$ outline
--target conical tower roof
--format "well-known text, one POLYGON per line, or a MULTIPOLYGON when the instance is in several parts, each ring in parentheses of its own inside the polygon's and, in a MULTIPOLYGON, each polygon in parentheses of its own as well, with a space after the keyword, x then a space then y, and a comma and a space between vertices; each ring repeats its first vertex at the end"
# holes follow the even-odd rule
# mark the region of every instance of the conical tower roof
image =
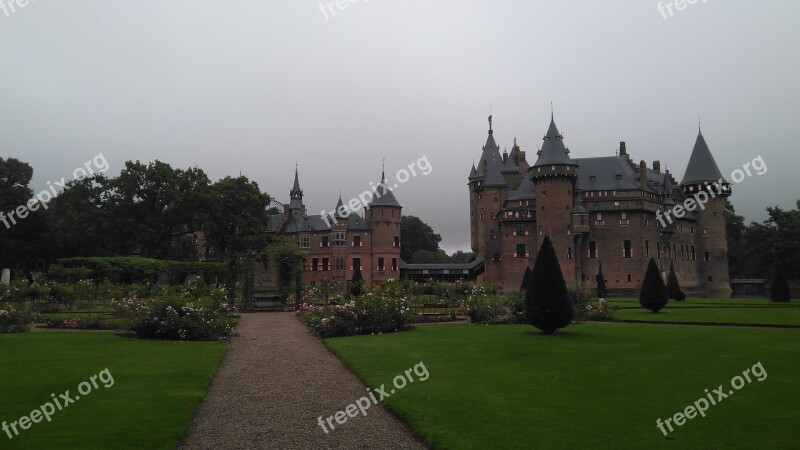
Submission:
POLYGON ((533 167, 552 165, 578 165, 569 157, 569 151, 563 143, 563 137, 558 130, 551 116, 551 122, 548 130, 543 140, 544 141, 540 151, 538 153, 538 158, 533 167))
POLYGON ((687 168, 682 181, 679 185, 683 186, 688 184, 692 184, 706 182, 715 182, 721 179, 723 183, 728 183, 724 179, 715 161, 703 136, 701 131, 699 131, 687 168))
POLYGON ((375 191, 375 195, 368 205, 370 207, 380 206, 401 207, 399 203, 392 192, 392 188, 387 185, 385 174, 385 170, 382 174, 381 182, 375 191))

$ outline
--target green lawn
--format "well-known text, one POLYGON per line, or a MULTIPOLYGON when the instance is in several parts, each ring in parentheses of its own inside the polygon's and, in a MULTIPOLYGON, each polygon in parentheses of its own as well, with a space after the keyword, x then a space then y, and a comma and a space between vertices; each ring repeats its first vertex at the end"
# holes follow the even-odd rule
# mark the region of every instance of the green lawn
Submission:
POLYGON ((69 389, 74 398, 80 384, 107 367, 114 379, 114 385, 107 389, 102 386, 56 414, 50 423, 41 421, 11 440, 0 430, 0 448, 31 449, 172 449, 183 434, 196 405, 201 399, 227 347, 227 342, 177 343, 128 339, 105 333, 80 333, 39 333, 0 335, 0 423, 15 421, 51 399, 51 393, 60 394, 69 389))
POLYGON ((643 321, 676 322, 700 322, 719 323, 800 325, 800 303, 795 302, 785 303, 778 303, 765 299, 724 299, 690 298, 683 302, 669 301, 668 305, 658 313, 653 313, 641 307, 636 298, 611 298, 608 303, 622 307, 615 314, 615 319, 643 321))
POLYGON ((541 336, 530 326, 425 325, 411 332, 332 339, 325 341, 370 386, 390 385, 394 377, 422 360, 431 375, 427 381, 410 384, 384 403, 408 422, 414 430, 440 448, 632 448, 704 448, 708 449, 751 448, 795 448, 800 437, 796 416, 800 403, 795 387, 800 383, 800 362, 796 356, 800 343, 800 330, 647 325, 610 323, 574 325, 553 336, 541 336), (760 361, 769 376, 762 382, 754 381, 707 411, 707 417, 692 419, 665 438, 656 427, 656 418, 669 418, 722 383, 728 392, 731 379, 760 361))

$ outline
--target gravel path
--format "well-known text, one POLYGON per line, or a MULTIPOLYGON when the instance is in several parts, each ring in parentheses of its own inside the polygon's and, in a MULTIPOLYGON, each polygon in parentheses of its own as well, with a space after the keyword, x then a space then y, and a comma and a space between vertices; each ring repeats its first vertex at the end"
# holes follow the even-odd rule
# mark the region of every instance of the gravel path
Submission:
POLYGON ((296 319, 293 313, 252 313, 243 315, 230 348, 223 360, 204 401, 198 406, 181 449, 344 449, 426 449, 424 443, 414 437, 408 427, 378 405, 368 409, 366 417, 359 414, 340 426, 333 420, 336 429, 326 434, 318 424, 318 416, 329 417, 365 395, 366 387, 355 375, 296 319))

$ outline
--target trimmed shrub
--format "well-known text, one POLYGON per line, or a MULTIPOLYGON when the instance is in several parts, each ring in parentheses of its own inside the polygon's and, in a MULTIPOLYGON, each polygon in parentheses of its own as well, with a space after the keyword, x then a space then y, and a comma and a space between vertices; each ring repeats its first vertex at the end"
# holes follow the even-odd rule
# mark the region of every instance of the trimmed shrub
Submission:
POLYGON ((526 266, 526 270, 524 274, 523 279, 521 283, 520 292, 526 292, 528 286, 530 282, 531 272, 532 274, 530 266, 526 266))
POLYGON ((685 301, 686 296, 680 288, 678 279, 676 274, 674 270, 674 265, 672 261, 670 263, 670 270, 666 286, 667 289, 668 297, 677 301, 685 301))
POLYGON ((659 269, 652 257, 649 262, 640 293, 639 300, 641 306, 652 311, 657 314, 668 302, 668 298, 666 286, 662 278, 659 269))
POLYGON ((355 267, 355 271, 352 278, 349 288, 349 291, 352 296, 357 297, 363 295, 364 285, 363 276, 361 272, 360 267, 355 267))
POLYGON ((602 267, 602 261, 599 264, 599 271, 597 275, 597 298, 603 298, 607 297, 607 290, 603 272, 602 267))
POLYGON ((781 265, 776 263, 774 267, 770 289, 770 300, 777 302, 789 302, 791 298, 791 294, 789 286, 781 265))
POLYGON ((556 254, 549 236, 546 236, 537 256, 532 272, 530 283, 526 292, 526 315, 529 323, 539 329, 545 334, 551 334, 558 330, 567 326, 572 322, 575 314, 557 258, 556 254))

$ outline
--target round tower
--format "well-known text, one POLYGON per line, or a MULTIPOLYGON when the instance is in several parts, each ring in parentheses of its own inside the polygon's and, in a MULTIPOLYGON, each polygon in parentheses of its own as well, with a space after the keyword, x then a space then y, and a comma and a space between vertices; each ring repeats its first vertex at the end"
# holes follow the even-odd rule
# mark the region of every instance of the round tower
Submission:
POLYGON ((372 233, 370 243, 370 260, 364 262, 371 265, 372 279, 372 284, 379 284, 389 279, 399 279, 400 275, 401 235, 401 223, 402 207, 387 184, 384 170, 381 178, 381 182, 374 191, 373 198, 369 203, 365 213, 365 218, 372 228, 372 233))
POLYGON ((731 293, 729 274, 725 216, 726 199, 732 192, 730 184, 722 175, 700 130, 680 187, 685 196, 694 200, 697 205, 697 222, 695 230, 695 239, 697 250, 697 265, 699 286, 704 287, 708 296, 728 298, 731 293))
MULTIPOLYGON (((576 251, 572 227, 574 200, 574 189, 578 173, 578 166, 571 158, 551 115, 551 122, 535 163, 529 170, 529 174, 536 187, 536 210, 537 241, 541 242, 545 236, 549 236, 554 246, 564 278, 569 286, 579 287, 575 277, 576 271, 576 251)), ((531 257, 535 257, 539 249, 531 251, 531 257)), ((578 212, 578 220, 582 213, 578 212)))

